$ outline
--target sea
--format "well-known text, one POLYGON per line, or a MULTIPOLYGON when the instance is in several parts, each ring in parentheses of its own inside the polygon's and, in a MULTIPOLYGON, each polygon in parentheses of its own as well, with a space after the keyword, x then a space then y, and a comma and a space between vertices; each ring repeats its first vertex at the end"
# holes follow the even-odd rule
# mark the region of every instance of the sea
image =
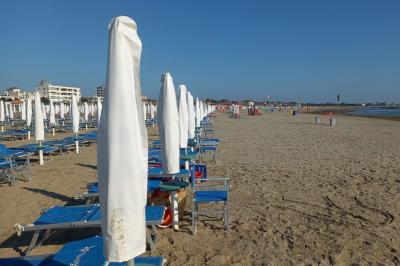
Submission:
POLYGON ((363 108, 353 111, 349 112, 348 115, 364 116, 373 117, 400 117, 400 109, 380 108, 363 108))

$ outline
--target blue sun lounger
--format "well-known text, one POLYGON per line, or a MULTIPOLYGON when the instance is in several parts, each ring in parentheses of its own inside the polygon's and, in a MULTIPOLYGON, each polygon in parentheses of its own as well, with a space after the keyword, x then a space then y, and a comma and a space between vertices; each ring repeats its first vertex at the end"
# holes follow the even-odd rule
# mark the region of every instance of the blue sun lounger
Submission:
POLYGON ((7 148, 4 144, 0 144, 0 159, 3 160, 1 165, 2 173, 0 180, 4 182, 10 183, 11 186, 15 185, 16 178, 26 181, 31 181, 31 173, 29 156, 33 153, 19 149, 13 148, 7 148), (8 165, 4 162, 4 161, 8 161, 8 165))
MULTIPOLYGON (((41 245, 45 241, 52 236, 53 230, 88 228, 101 228, 100 211, 100 204, 90 204, 88 205, 66 206, 54 206, 44 211, 44 213, 35 221, 31 224, 22 225, 18 223, 14 226, 17 232, 17 236, 21 236, 22 232, 33 231, 34 233, 29 246, 25 252, 29 256, 33 249, 41 245), (38 239, 41 232, 45 234, 39 242, 38 239)), ((158 238, 157 229, 157 224, 161 224, 164 216, 165 208, 162 206, 146 206, 145 212, 146 214, 146 225, 152 229, 151 232, 147 229, 147 242, 152 250, 155 250, 155 244, 158 238)))
MULTIPOLYGON (((65 265, 96 266, 105 265, 105 259, 103 253, 103 238, 99 236, 95 236, 87 239, 66 243, 56 254, 39 256, 8 258, 0 258, 0 265, 15 266, 58 266, 65 265)), ((134 266, 161 266, 166 262, 162 256, 151 256, 147 257, 143 256, 134 258, 134 266)), ((110 263, 109 266, 122 266, 128 265, 124 262, 122 263, 110 263)))

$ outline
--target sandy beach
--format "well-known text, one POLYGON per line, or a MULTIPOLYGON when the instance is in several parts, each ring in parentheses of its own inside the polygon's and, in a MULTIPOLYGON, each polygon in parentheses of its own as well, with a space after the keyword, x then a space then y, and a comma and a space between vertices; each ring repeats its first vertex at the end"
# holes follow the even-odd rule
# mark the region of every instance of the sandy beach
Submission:
MULTIPOLYGON (((221 221, 207 220, 200 222, 196 236, 192 236, 190 219, 191 201, 187 202, 186 213, 179 232, 161 228, 157 251, 147 253, 163 255, 169 265, 347 265, 355 264, 390 265, 400 265, 400 122, 394 121, 354 117, 340 117, 338 127, 328 127, 328 117, 321 117, 321 125, 314 124, 314 114, 302 114, 298 117, 289 116, 287 111, 266 113, 261 116, 248 116, 243 113, 240 119, 229 118, 227 114, 218 114, 214 124, 216 136, 223 139, 219 147, 216 163, 207 163, 209 176, 230 176, 230 231, 225 235, 221 221)), ((73 198, 76 194, 85 191, 87 183, 96 181, 96 145, 83 149, 81 153, 55 157, 40 167, 36 162, 32 167, 32 179, 30 183, 19 181, 15 187, 0 186, 0 257, 17 256, 25 249, 31 236, 27 234, 17 237, 13 228, 14 223, 31 223, 40 213, 40 209, 55 205, 78 204, 73 198)), ((34 250, 34 255, 54 253, 66 242, 83 238, 98 233, 95 229, 65 232, 34 250)), ((155 139, 155 129, 149 128, 149 136, 155 139)), ((1 142, 11 146, 22 142, 1 142)))

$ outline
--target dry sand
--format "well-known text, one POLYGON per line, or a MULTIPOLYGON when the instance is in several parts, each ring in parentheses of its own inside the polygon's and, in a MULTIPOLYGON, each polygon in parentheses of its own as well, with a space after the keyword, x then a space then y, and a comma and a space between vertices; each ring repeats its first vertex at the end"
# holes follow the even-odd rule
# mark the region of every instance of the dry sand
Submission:
MULTIPOLYGON (((231 180, 230 203, 230 232, 225 236, 221 221, 200 221, 196 237, 190 234, 190 202, 188 202, 186 218, 181 222, 181 232, 175 232, 170 229, 161 229, 156 251, 148 254, 162 254, 171 265, 322 265, 380 264, 398 265, 400 258, 400 141, 400 122, 356 117, 341 117, 336 128, 329 127, 326 116, 321 119, 324 125, 313 125, 314 115, 303 114, 299 117, 289 117, 285 111, 254 117, 243 116, 239 119, 233 119, 224 114, 218 116, 215 121, 216 135, 223 139, 218 152, 216 164, 207 163, 209 175, 220 176, 229 172, 231 180)), ((24 249, 30 236, 16 238, 12 225, 17 222, 24 223, 32 222, 39 213, 39 209, 58 204, 74 203, 72 199, 75 194, 83 191, 87 183, 96 180, 95 145, 80 153, 56 157, 43 166, 33 165, 33 179, 31 183, 19 182, 16 187, 0 187, 0 257, 19 255, 17 247, 24 249)), ((51 240, 33 252, 39 254, 55 252, 66 241, 82 238, 95 232, 65 233, 55 240, 51 240)))

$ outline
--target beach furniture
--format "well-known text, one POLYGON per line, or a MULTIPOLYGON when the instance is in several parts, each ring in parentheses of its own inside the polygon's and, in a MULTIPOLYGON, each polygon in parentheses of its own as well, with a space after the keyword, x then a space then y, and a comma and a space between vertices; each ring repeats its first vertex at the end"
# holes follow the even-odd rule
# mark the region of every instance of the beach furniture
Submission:
MULTIPOLYGON (((87 204, 91 203, 95 203, 98 199, 99 193, 98 183, 96 182, 92 182, 94 183, 89 183, 87 187, 87 192, 80 194, 78 194, 76 199, 85 199, 87 204)), ((159 188, 163 181, 159 180, 148 180, 147 194, 152 193, 155 189, 159 188)))
POLYGON ((200 140, 199 144, 200 158, 201 162, 204 162, 205 156, 210 155, 211 155, 212 161, 215 162, 216 160, 216 156, 217 146, 219 142, 215 141, 207 140, 200 140))
POLYGON ((45 154, 46 154, 50 156, 50 159, 57 149, 51 146, 42 144, 43 145, 40 145, 36 143, 33 144, 28 144, 21 146, 20 146, 15 149, 22 150, 28 152, 32 154, 39 154, 39 151, 42 150, 44 155, 45 154))
POLYGON ((192 231, 195 235, 197 231, 197 227, 198 219, 199 215, 222 214, 222 218, 224 223, 224 228, 227 233, 228 227, 228 199, 229 189, 228 184, 229 178, 223 177, 207 177, 206 173, 205 166, 199 165, 197 167, 193 167, 193 172, 191 176, 192 184, 193 205, 192 210, 192 231), (209 206, 212 205, 216 205, 217 207, 210 209, 211 208, 205 209, 206 208, 199 209, 200 204, 209 206), (199 172, 203 174, 199 176, 197 173, 199 172), (221 207, 218 208, 218 205, 222 205, 222 209, 221 207))
MULTIPOLYGON (((29 246, 25 252, 29 256, 33 249, 41 245, 45 241, 51 237, 55 230, 87 228, 101 228, 100 213, 100 204, 87 204, 89 205, 65 206, 55 206, 43 211, 42 215, 37 218, 33 223, 24 225, 18 224, 18 223, 14 226, 19 237, 24 232, 32 231, 34 233, 29 246), (39 242, 39 236, 43 232, 45 233, 39 242)), ((147 242, 152 250, 155 250, 155 244, 158 237, 156 224, 162 224, 165 208, 162 206, 146 206, 145 212, 146 214, 146 225, 150 227, 151 231, 147 230, 146 237, 147 242)))
MULTIPOLYGON (((100 236, 95 236, 93 237, 67 243, 55 254, 49 255, 8 258, 0 258, 0 265, 15 266, 50 266, 71 265, 90 266, 105 265, 105 259, 103 253, 103 238, 100 236)), ((161 266, 166 262, 162 256, 140 256, 134 258, 134 266, 161 266)), ((119 263, 112 262, 108 266, 127 265, 127 262, 119 263)))
POLYGON ((13 148, 7 148, 4 144, 0 144, 0 152, 1 168, 2 172, 0 176, 0 181, 8 183, 13 187, 17 178, 24 181, 31 181, 31 174, 30 161, 29 156, 33 154, 33 153, 19 149, 13 148))

